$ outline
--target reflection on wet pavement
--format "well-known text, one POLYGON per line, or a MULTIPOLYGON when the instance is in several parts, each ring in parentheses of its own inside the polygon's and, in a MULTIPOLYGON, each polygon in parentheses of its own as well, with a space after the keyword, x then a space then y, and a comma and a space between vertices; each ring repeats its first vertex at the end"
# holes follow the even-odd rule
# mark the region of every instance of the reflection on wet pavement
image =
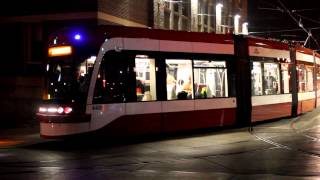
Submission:
POLYGON ((9 136, 0 140, 0 179, 133 179, 305 179, 320 179, 320 143, 319 139, 320 127, 318 109, 311 113, 294 119, 288 119, 254 126, 253 132, 248 132, 247 128, 191 134, 159 138, 153 140, 118 143, 119 144, 109 143, 108 139, 98 139, 71 141, 44 140, 39 138, 36 132, 23 137, 15 136, 11 140, 9 136))

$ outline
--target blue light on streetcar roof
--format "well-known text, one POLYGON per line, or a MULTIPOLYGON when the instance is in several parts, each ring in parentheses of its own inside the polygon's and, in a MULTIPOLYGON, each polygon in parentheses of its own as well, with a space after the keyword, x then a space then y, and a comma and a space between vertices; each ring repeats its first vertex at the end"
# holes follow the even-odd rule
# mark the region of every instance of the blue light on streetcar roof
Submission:
POLYGON ((76 34, 74 37, 75 40, 81 40, 81 35, 80 34, 76 34))

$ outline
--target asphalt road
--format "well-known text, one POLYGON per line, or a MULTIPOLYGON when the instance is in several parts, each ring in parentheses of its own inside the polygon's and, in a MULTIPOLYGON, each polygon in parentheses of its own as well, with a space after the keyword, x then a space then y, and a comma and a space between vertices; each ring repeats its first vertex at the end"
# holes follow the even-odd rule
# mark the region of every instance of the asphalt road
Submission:
POLYGON ((248 131, 248 128, 224 130, 159 138, 154 140, 116 144, 110 144, 108 139, 98 138, 93 140, 89 143, 84 140, 72 141, 44 140, 39 138, 37 128, 2 130, 0 134, 0 179, 42 179, 56 179, 61 180, 68 179, 122 179, 151 179, 155 180, 174 179, 211 179, 316 179, 320 179, 320 108, 310 113, 295 118, 266 123, 254 126, 252 131, 248 131))

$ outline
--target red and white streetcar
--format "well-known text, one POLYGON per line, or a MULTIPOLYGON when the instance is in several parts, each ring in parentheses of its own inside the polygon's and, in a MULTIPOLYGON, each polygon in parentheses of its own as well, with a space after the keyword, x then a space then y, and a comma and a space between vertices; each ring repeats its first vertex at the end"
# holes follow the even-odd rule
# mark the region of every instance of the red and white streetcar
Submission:
POLYGON ((102 26, 77 30, 72 28, 51 34, 48 50, 48 61, 46 67, 46 88, 43 102, 39 109, 37 116, 40 121, 40 132, 42 137, 51 138, 61 138, 75 135, 97 133, 112 137, 121 136, 156 134, 224 126, 246 126, 253 122, 292 116, 313 110, 318 103, 316 97, 320 97, 316 86, 318 78, 319 55, 314 53, 311 49, 293 47, 281 42, 252 37, 207 33, 185 32, 112 26, 102 26))

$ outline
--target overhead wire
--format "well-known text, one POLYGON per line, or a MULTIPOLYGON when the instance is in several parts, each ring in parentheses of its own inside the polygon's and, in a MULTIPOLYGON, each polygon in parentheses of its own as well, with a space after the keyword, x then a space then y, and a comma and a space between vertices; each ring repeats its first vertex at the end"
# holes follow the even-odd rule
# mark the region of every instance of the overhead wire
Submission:
MULTIPOLYGON (((290 29, 278 30, 264 31, 253 32, 249 32, 249 34, 259 34, 274 33, 287 32, 302 31, 302 29, 294 28, 296 29, 290 29)), ((318 27, 319 28, 320 30, 320 27, 318 27)))
POLYGON ((314 11, 318 10, 316 11, 320 10, 319 8, 310 8, 308 9, 296 9, 292 10, 293 13, 297 12, 308 11, 314 11))
POLYGON ((301 18, 302 18, 314 23, 320 24, 320 21, 315 20, 308 17, 307 17, 295 12, 292 12, 295 14, 301 18))
POLYGON ((290 17, 297 23, 299 27, 303 29, 303 31, 305 31, 308 35, 307 39, 306 40, 304 45, 306 45, 307 41, 311 38, 315 42, 319 49, 320 47, 320 46, 316 38, 312 35, 311 30, 304 27, 302 23, 301 25, 301 21, 297 20, 289 9, 283 4, 281 0, 278 0, 278 2, 285 11, 286 12, 287 12, 290 17))

